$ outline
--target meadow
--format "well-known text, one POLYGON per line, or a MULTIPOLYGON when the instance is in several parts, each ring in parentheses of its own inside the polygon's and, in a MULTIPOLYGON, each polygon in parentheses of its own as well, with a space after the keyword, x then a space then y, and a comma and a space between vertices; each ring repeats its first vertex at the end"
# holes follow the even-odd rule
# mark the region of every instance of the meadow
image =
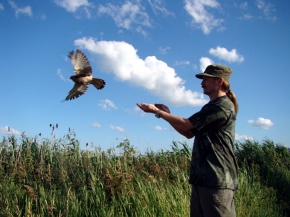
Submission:
MULTIPOLYGON (((110 216, 123 217, 146 217, 150 216, 165 217, 189 216, 189 208, 190 186, 188 182, 188 174, 191 152, 191 144, 177 142, 173 141, 169 150, 162 150, 155 152, 149 150, 145 153, 140 153, 129 140, 124 140, 115 149, 102 150, 99 146, 91 150, 81 150, 75 132, 71 130, 61 138, 53 137, 55 126, 51 126, 53 136, 49 139, 41 139, 37 136, 33 138, 23 136, 17 139, 14 135, 4 136, 0 144, 0 216, 78 216, 93 216, 106 217, 110 216)), ((239 189, 235 195, 235 204, 238 217, 277 217, 290 216, 290 153, 288 148, 268 140, 259 143, 254 141, 236 142, 236 154, 239 166, 239 189)))

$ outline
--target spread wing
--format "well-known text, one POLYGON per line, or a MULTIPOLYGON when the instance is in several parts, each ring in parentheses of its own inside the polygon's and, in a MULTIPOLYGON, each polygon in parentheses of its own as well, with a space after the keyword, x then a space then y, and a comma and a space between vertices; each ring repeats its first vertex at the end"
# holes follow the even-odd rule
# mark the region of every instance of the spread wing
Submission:
POLYGON ((88 88, 88 84, 81 84, 83 83, 76 82, 74 86, 70 91, 68 95, 65 99, 66 100, 72 100, 76 98, 77 98, 85 93, 88 88))
POLYGON ((87 58, 83 52, 77 49, 75 54, 74 51, 69 52, 68 58, 69 57, 72 63, 74 70, 77 75, 82 74, 91 75, 92 73, 92 69, 89 62, 87 58))

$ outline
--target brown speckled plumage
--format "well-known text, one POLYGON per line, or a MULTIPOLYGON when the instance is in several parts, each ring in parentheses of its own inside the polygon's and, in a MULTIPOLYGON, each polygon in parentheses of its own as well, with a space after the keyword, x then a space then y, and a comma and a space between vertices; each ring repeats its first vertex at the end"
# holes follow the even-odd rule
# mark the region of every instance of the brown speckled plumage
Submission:
POLYGON ((77 74, 69 78, 75 82, 75 83, 73 87, 70 91, 68 95, 65 99, 66 100, 72 100, 84 94, 88 88, 89 84, 93 84, 98 90, 104 88, 106 83, 103 79, 97 78, 92 77, 92 69, 90 64, 87 58, 83 52, 77 49, 75 53, 73 52, 75 51, 70 51, 68 56, 72 63, 74 72, 77 74))

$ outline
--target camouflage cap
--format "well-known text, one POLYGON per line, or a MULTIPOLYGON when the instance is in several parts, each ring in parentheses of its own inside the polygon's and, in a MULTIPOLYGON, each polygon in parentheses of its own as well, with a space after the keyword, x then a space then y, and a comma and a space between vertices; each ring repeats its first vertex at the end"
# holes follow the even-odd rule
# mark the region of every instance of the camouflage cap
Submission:
POLYGON ((197 74, 195 76, 200 79, 203 79, 203 76, 213 77, 217 77, 225 79, 224 80, 229 82, 230 76, 232 72, 232 71, 229 67, 221 65, 215 64, 207 66, 207 67, 203 73, 197 74))

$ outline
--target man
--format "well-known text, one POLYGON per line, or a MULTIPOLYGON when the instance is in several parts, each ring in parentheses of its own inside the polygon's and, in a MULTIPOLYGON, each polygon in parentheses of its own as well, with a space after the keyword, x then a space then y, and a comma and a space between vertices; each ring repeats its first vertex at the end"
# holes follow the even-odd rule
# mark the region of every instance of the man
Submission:
POLYGON ((238 175, 237 164, 234 153, 235 123, 238 105, 235 95, 230 89, 230 85, 229 81, 232 70, 225 66, 213 64, 207 67, 204 72, 196 75, 197 78, 202 79, 201 85, 203 89, 203 93, 209 96, 210 100, 201 110, 187 119, 171 114, 167 106, 160 104, 137 104, 144 112, 155 113, 156 117, 161 118, 168 122, 176 131, 188 138, 195 137, 194 141, 190 171, 189 183, 192 184, 192 190, 190 202, 190 217, 232 217, 236 216, 234 201, 234 191, 238 189, 238 175))

